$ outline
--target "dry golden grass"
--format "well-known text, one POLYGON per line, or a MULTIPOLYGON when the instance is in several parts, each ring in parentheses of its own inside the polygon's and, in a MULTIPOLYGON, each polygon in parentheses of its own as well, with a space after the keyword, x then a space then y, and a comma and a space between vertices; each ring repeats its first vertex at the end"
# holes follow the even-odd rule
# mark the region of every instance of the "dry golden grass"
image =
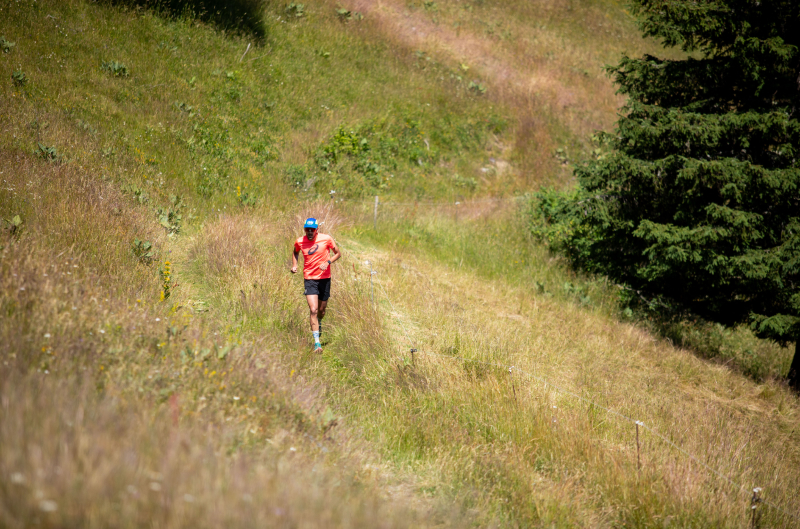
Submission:
MULTIPOLYGON (((336 236, 347 255, 335 266, 336 282, 326 327, 327 353, 312 356, 299 278, 285 269, 300 219, 313 214, 334 231, 352 222, 328 201, 279 214, 265 208, 209 217, 197 232, 171 241, 153 231, 146 212, 102 186, 87 185, 75 164, 53 165, 16 155, 7 158, 21 195, 5 194, 3 200, 25 205, 41 195, 47 216, 23 209, 26 221, 19 239, 9 238, 4 249, 2 306, 15 325, 4 325, 4 358, 22 362, 3 367, 2 457, 4 525, 16 526, 38 518, 45 525, 161 524, 167 526, 249 524, 284 513, 286 523, 313 527, 372 525, 382 519, 389 526, 459 524, 464 511, 479 524, 583 526, 649 525, 656 521, 687 526, 741 526, 747 511, 745 497, 642 431, 642 474, 636 471, 634 427, 523 376, 524 370, 646 423, 736 481, 764 487, 767 500, 791 509, 798 484, 798 400, 777 383, 755 384, 725 368, 699 360, 601 312, 586 309, 392 248, 368 246, 336 236), (181 284, 164 304, 157 303, 161 282, 154 267, 137 263, 128 250, 134 233, 168 244, 174 277, 181 284), (102 264, 86 257, 64 270, 60 253, 80 233, 85 256, 108 252, 102 264), (367 259, 376 272, 372 306, 367 259), (405 333, 420 350, 412 361, 405 333), (476 361, 516 366, 514 373, 476 361), (35 172, 47 177, 26 186, 35 172), (16 286, 23 269, 26 289, 16 286), (38 270, 54 270, 43 281, 38 270)), ((465 204, 460 223, 479 222, 490 203, 465 204)), ((790 528, 791 522, 765 509, 764 522, 790 528)))
MULTIPOLYGON (((380 492, 392 487, 379 467, 336 452, 334 441, 278 429, 267 442, 251 449, 239 448, 231 456, 228 438, 236 434, 233 428, 183 418, 177 407, 153 409, 136 400, 97 394, 93 384, 31 376, 6 379, 0 392, 0 438, 3 443, 0 492, 0 522, 5 527, 43 526, 124 527, 241 527, 264 526, 289 527, 402 527, 426 525, 432 509, 416 511, 380 492)), ((453 518, 444 511, 446 522, 453 518)))
MULTIPOLYGON (((20 232, 3 235, 0 308, 3 314, 0 379, 0 525, 7 527, 120 526, 205 527, 262 525, 316 527, 369 527, 448 526, 460 517, 442 502, 407 499, 414 490, 382 465, 364 442, 352 436, 326 406, 319 383, 297 374, 291 353, 296 349, 302 319, 289 300, 298 300, 277 257, 285 228, 252 215, 225 216, 207 223, 199 242, 190 238, 171 248, 172 273, 181 284, 164 303, 158 303, 161 282, 154 267, 141 264, 130 254, 129 243, 137 235, 164 244, 167 237, 156 231, 148 213, 109 185, 92 180, 76 164, 49 164, 21 154, 3 153, 4 181, 3 208, 20 211, 25 221, 20 232), (202 274, 207 291, 192 285, 193 272, 202 274)), ((376 324, 376 313, 356 321, 376 324)))
POLYGON ((99 179, 76 164, 55 164, 39 161, 27 155, 0 151, 4 191, 0 198, 2 209, 19 214, 24 222, 15 234, 3 229, 1 271, 3 325, 0 329, 0 349, 7 355, 33 366, 40 357, 43 367, 53 363, 67 367, 73 362, 80 363, 87 352, 103 346, 95 342, 101 333, 113 333, 117 315, 131 310, 137 299, 157 298, 158 286, 150 269, 137 265, 129 247, 136 238, 149 239, 160 249, 165 239, 141 209, 130 208, 116 187, 99 179), (126 282, 118 278, 120 263, 126 264, 126 282))
MULTIPOLYGON (((642 473, 636 471, 635 426, 524 374, 531 374, 644 423, 744 487, 762 486, 769 501, 798 516, 795 494, 800 482, 799 404, 797 397, 777 382, 755 384, 724 367, 699 360, 689 352, 676 349, 631 325, 617 323, 604 315, 499 283, 482 281, 473 276, 411 255, 366 247, 348 241, 342 243, 362 259, 370 259, 393 303, 380 302, 394 346, 390 354, 379 356, 357 387, 372 387, 379 398, 356 399, 350 390, 339 393, 340 404, 367 423, 374 423, 373 437, 399 459, 430 479, 461 481, 481 489, 496 501, 508 503, 509 520, 584 526, 639 525, 662 519, 680 525, 738 527, 747 522, 747 497, 642 429, 642 473), (514 374, 479 362, 515 366, 514 374), (409 347, 419 348, 412 366, 409 347)), ((764 515, 772 526, 792 527, 796 521, 768 508, 764 515)))

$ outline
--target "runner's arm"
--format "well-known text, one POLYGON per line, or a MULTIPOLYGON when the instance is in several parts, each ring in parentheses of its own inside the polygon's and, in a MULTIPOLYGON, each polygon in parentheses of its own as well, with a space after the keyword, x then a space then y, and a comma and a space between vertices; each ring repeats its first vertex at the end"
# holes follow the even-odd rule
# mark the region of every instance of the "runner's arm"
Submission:
POLYGON ((299 252, 295 251, 297 250, 295 249, 292 254, 292 264, 291 273, 296 273, 298 268, 298 256, 299 252))
POLYGON ((333 263, 339 259, 342 255, 335 243, 331 243, 330 252, 334 255, 331 257, 329 253, 330 258, 327 262, 320 264, 319 268, 324 271, 333 263))
POLYGON ((331 249, 332 253, 334 254, 330 261, 331 264, 341 258, 342 255, 335 243, 331 249))

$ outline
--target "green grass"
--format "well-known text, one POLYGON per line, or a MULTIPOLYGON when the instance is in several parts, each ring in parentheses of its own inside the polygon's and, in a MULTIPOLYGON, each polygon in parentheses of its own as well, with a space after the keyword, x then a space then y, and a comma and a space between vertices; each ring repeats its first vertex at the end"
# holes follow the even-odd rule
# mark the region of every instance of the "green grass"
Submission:
MULTIPOLYGON (((502 123, 502 115, 482 98, 408 67, 396 58, 387 43, 371 42, 356 23, 343 27, 325 5, 308 6, 305 17, 287 22, 281 9, 267 13, 268 41, 244 54, 250 41, 244 37, 226 38, 189 20, 165 21, 146 11, 128 12, 71 2, 51 6, 52 14, 69 22, 58 26, 56 19, 28 16, 28 10, 13 9, 6 23, 35 35, 58 29, 58 37, 42 41, 14 36, 19 45, 4 60, 22 64, 31 81, 22 91, 4 87, 6 100, 22 106, 9 119, 9 133, 3 139, 7 146, 25 150, 38 141, 57 150, 65 158, 115 171, 122 159, 130 167, 122 180, 143 189, 155 185, 189 197, 200 195, 221 207, 234 207, 244 192, 258 204, 301 174, 298 192, 304 196, 325 195, 333 188, 344 198, 379 192, 437 196, 455 187, 451 172, 472 172, 486 154, 489 130, 483 123, 502 123), (335 141, 334 134, 339 128, 360 130, 374 146, 375 155, 363 161, 377 165, 369 182, 349 162, 327 167, 315 162, 315 153, 335 141), (94 149, 79 152, 54 130, 56 123, 88 138, 94 149), (119 77, 100 67, 111 61, 124 65, 129 75, 119 77)), ((164 201, 166 192, 154 188, 149 194, 164 201)), ((503 132, 495 124, 490 131, 503 132)))

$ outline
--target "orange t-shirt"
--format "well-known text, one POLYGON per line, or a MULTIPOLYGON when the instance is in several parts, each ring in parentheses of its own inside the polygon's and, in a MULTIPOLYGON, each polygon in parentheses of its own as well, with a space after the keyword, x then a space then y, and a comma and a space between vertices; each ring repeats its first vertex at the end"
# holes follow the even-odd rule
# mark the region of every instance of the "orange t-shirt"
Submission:
POLYGON ((295 241, 294 248, 295 253, 302 253, 304 262, 303 267, 303 273, 304 279, 325 279, 331 277, 331 268, 330 266, 324 271, 319 268, 321 264, 327 262, 330 258, 330 250, 337 247, 334 240, 328 235, 317 233, 316 237, 310 242, 306 236, 302 236, 295 241))

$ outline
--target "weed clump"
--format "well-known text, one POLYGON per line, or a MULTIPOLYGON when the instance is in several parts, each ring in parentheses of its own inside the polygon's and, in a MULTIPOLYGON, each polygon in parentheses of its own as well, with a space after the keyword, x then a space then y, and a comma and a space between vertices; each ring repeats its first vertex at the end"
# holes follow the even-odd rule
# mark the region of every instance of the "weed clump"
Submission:
MULTIPOLYGON (((14 236, 18 236, 20 232, 20 228, 22 224, 21 216, 16 215, 9 219, 2 219, 3 229, 7 231, 8 234, 14 236)), ((0 249, 4 248, 0 244, 0 249)))
POLYGON ((25 73, 20 70, 12 72, 11 78, 14 85, 18 87, 22 87, 28 82, 28 78, 25 73))
POLYGON ((45 145, 39 142, 34 150, 34 154, 43 159, 48 161, 55 162, 60 161, 61 155, 55 147, 45 145))
POLYGON ((288 4, 284 11, 287 16, 293 18, 300 18, 304 17, 305 13, 305 5, 301 3, 293 3, 288 4))
POLYGON ((104 61, 101 65, 101 69, 110 72, 113 76, 118 77, 129 77, 129 71, 126 65, 122 63, 115 61, 104 61))
POLYGON ((11 42, 6 39, 5 36, 0 36, 0 50, 4 53, 8 53, 16 46, 16 42, 11 42))
POLYGON ((183 215, 179 212, 186 206, 182 202, 180 196, 174 195, 170 195, 170 205, 165 208, 156 208, 156 215, 160 225, 166 230, 169 235, 176 235, 180 232, 183 215))
POLYGON ((345 8, 336 8, 336 14, 339 20, 343 22, 348 22, 352 20, 363 20, 363 15, 359 12, 353 12, 345 8))
POLYGON ((236 189, 236 193, 238 202, 243 206, 255 206, 257 203, 257 198, 252 192, 244 191, 242 190, 242 186, 238 185, 236 189))
POLYGON ((151 264, 156 258, 152 243, 148 241, 143 241, 137 238, 134 241, 131 246, 131 252, 138 261, 146 265, 151 264))

